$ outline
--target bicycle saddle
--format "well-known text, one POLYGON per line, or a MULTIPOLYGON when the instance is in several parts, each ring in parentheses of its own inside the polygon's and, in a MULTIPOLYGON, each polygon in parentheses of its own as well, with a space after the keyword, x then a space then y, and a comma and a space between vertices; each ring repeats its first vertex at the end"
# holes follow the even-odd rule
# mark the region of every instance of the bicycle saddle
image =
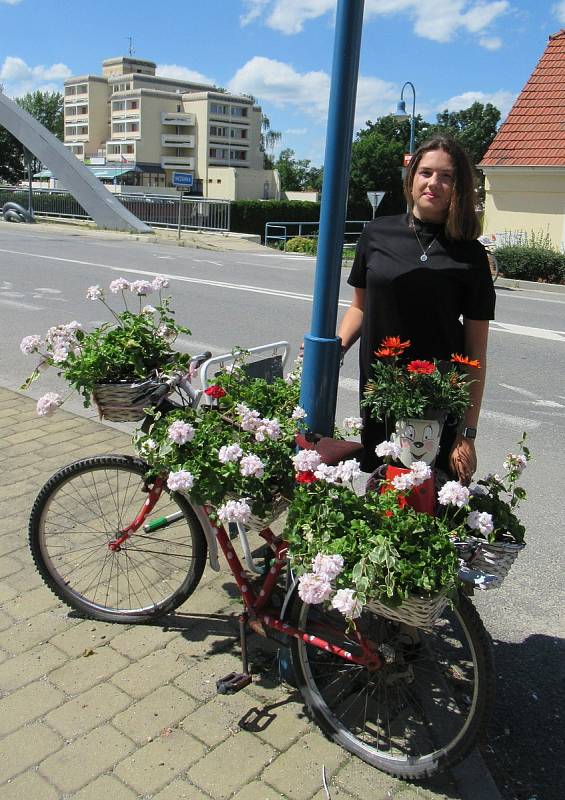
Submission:
POLYGON ((341 461, 358 458, 363 454, 363 447, 361 443, 353 441, 337 440, 330 437, 326 437, 308 432, 305 434, 296 434, 295 439, 296 443, 301 449, 314 450, 320 455, 322 462, 330 466, 335 466, 341 461))

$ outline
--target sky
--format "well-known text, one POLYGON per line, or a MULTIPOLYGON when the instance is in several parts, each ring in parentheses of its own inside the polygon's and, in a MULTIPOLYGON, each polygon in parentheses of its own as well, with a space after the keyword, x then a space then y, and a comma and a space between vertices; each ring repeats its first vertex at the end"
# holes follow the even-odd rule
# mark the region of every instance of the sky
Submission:
MULTIPOLYGON (((0 0, 0 81, 7 96, 16 97, 33 90, 61 91, 66 77, 100 73, 103 59, 128 54, 131 36, 135 56, 156 62, 158 74, 207 82, 233 91, 254 94, 273 128, 283 134, 274 154, 284 148, 293 149, 296 157, 320 166, 324 159, 327 108, 331 74, 336 0, 165 0, 98 0, 84 4, 77 0, 0 0)), ((549 36, 565 26, 565 0, 365 0, 365 5, 355 119, 355 131, 380 116, 394 112, 404 82, 411 81, 416 90, 416 113, 433 122, 442 109, 461 110, 476 101, 494 103, 505 117, 545 49, 549 36)), ((412 93, 408 86, 404 94, 408 111, 412 109, 412 93)))

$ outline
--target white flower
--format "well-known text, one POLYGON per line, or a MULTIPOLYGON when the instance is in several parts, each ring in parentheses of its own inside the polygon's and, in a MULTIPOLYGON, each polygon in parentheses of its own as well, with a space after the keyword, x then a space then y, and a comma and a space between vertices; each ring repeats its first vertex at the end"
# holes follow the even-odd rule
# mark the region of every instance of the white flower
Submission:
POLYGON ((315 477, 320 480, 324 480, 326 482, 331 484, 335 484, 339 479, 339 475, 335 466, 330 466, 321 462, 314 472, 315 477))
POLYGON ((39 399, 36 408, 38 416, 51 416, 63 402, 63 398, 57 393, 53 392, 48 392, 39 399))
POLYGON ((127 291, 130 287, 130 282, 126 279, 122 277, 114 280, 110 283, 109 288, 112 293, 116 294, 121 291, 127 291))
POLYGON ((340 589, 335 592, 331 602, 331 607, 339 611, 348 618, 353 619, 359 617, 362 611, 362 607, 359 601, 355 596, 355 592, 351 589, 340 589))
POLYGON ((479 530, 483 536, 488 536, 494 529, 493 518, 488 512, 471 511, 466 519, 466 524, 470 527, 468 528, 479 530))
POLYGON ((65 345, 61 344, 53 348, 52 355, 53 361, 56 363, 61 363, 66 360, 69 353, 69 351, 65 345))
POLYGON ((321 463, 321 456, 314 450, 300 450, 292 459, 296 472, 311 471, 315 471, 321 463))
POLYGON ((256 441, 262 441, 266 438, 273 440, 279 439, 281 435, 280 423, 275 419, 271 420, 267 419, 261 419, 255 432, 255 437, 256 441))
POLYGON ((185 470, 182 470, 170 473, 167 479, 167 486, 172 491, 186 490, 192 488, 194 481, 192 474, 185 470))
POLYGON ((238 500, 240 501, 231 500, 217 508, 217 516, 221 522, 239 522, 243 524, 247 523, 251 514, 251 509, 245 499, 238 500))
POLYGON ((86 298, 90 300, 99 300, 103 299, 103 292, 99 285, 93 285, 87 289, 86 298))
POLYGON ((176 420, 168 427, 168 437, 177 444, 183 445, 192 440, 195 433, 193 426, 180 420, 176 420))
POLYGON ((413 481, 413 486, 416 487, 428 480, 432 475, 432 470, 424 461, 413 461, 410 467, 413 481))
POLYGON ((306 412, 302 407, 297 405, 293 410, 291 417, 294 420, 298 421, 306 418, 306 412))
POLYGON ((159 291, 165 288, 168 288, 169 284, 169 280, 161 275, 157 275, 152 282, 153 291, 159 291))
POLYGON ((329 599, 332 591, 331 585, 323 576, 310 573, 306 573, 299 578, 298 594, 302 601, 308 604, 317 604, 329 599))
POLYGON ((151 282, 144 280, 137 280, 130 283, 130 290, 135 293, 139 296, 151 294, 154 290, 153 285, 151 282))
POLYGON ((338 463, 336 469, 336 477, 344 482, 351 482, 361 474, 359 463, 356 459, 352 459, 338 463))
POLYGON ((440 490, 438 493, 438 500, 441 505, 454 505, 460 508, 468 504, 470 494, 469 489, 461 484, 457 481, 448 481, 440 490))
POLYGON ((160 324, 156 331, 156 335, 164 339, 172 339, 175 335, 174 331, 169 328, 164 324, 160 324))
POLYGON ((41 337, 38 335, 30 335, 23 338, 20 344, 20 350, 25 354, 29 355, 37 351, 41 344, 41 337))
POLYGON ((155 313, 156 311, 155 307, 149 304, 148 304, 143 307, 141 313, 147 315, 151 315, 155 313))
POLYGON ((240 465, 240 473, 245 477, 254 477, 261 478, 264 473, 264 465, 260 458, 254 454, 249 454, 241 458, 240 465))
POLYGON ((384 441, 379 444, 375 447, 375 452, 378 457, 383 458, 389 457, 398 460, 401 454, 401 449, 396 443, 389 441, 384 441))
POLYGON ((414 475, 410 472, 406 472, 395 476, 391 482, 392 486, 397 490, 402 492, 406 491, 410 491, 414 486, 414 475))
POLYGON ((515 472, 518 476, 523 472, 527 465, 527 461, 526 457, 522 454, 508 454, 503 464, 504 469, 508 472, 515 472))
POLYGON ((80 322, 74 320, 62 326, 66 333, 70 335, 74 336, 77 330, 81 330, 83 326, 80 322))
POLYGON ((345 431, 352 434, 356 434, 360 432, 363 428, 363 423, 361 417, 348 417, 343 419, 343 427, 345 431))
POLYGON ((155 450, 156 450, 158 446, 156 441, 150 438, 143 441, 140 447, 140 451, 144 454, 150 453, 155 450))
POLYGON ((222 446, 218 452, 218 457, 221 463, 235 462, 239 460, 243 454, 243 451, 239 444, 235 443, 227 446, 222 446))
POLYGON ((344 558, 340 555, 326 555, 318 553, 312 562, 312 569, 314 574, 324 578, 328 581, 332 580, 340 574, 344 566, 344 558))

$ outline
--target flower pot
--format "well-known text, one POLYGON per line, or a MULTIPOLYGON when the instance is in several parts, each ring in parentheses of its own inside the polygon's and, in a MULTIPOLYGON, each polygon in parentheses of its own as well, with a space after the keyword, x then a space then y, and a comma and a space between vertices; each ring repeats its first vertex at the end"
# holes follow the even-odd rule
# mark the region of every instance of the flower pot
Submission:
POLYGON ((379 600, 372 600, 367 604, 376 613, 388 619, 418 628, 431 629, 448 602, 448 588, 444 590, 428 596, 420 596, 412 595, 397 606, 388 605, 384 602, 379 600))
MULTIPOLYGON (((406 504, 412 507, 414 510, 432 515, 434 514, 436 492, 434 475, 418 486, 413 488, 406 496, 406 504)), ((380 491, 386 491, 386 485, 391 482, 394 477, 411 471, 406 468, 402 468, 391 465, 387 465, 385 474, 386 482, 380 491)))
POLYGON ((440 438, 447 415, 444 411, 430 410, 426 412, 426 417, 421 419, 411 418, 400 419, 396 422, 395 431, 391 438, 401 449, 400 462, 409 468, 413 461, 421 460, 432 467, 439 451, 440 438))
POLYGON ((157 388, 161 386, 161 382, 154 378, 150 378, 143 381, 133 382, 124 381, 116 383, 96 384, 93 390, 93 400, 98 410, 100 417, 114 422, 134 422, 145 418, 144 409, 150 405, 151 397, 157 388))

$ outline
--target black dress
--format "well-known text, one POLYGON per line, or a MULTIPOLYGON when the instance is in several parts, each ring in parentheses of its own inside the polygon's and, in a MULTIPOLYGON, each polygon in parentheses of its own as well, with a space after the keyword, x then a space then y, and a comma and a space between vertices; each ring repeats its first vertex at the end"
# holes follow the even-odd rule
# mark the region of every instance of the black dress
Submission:
MULTIPOLYGON (((442 225, 425 223, 405 214, 397 216, 380 217, 367 224, 360 238, 348 284, 366 290, 360 342, 360 395, 369 379, 375 351, 385 336, 400 336, 402 341, 410 340, 412 346, 404 352, 407 359, 450 359, 453 353, 464 353, 464 337, 462 317, 477 320, 494 320, 495 296, 486 251, 478 241, 453 242, 447 239, 442 225), (420 259, 424 249, 428 257, 424 263, 420 259)), ((364 424, 362 439, 365 449, 364 470, 371 471, 379 464, 374 451, 375 446, 391 435, 385 424, 373 419, 362 409, 364 424)), ((457 428, 446 424, 437 465, 447 471, 447 460, 457 428)))

